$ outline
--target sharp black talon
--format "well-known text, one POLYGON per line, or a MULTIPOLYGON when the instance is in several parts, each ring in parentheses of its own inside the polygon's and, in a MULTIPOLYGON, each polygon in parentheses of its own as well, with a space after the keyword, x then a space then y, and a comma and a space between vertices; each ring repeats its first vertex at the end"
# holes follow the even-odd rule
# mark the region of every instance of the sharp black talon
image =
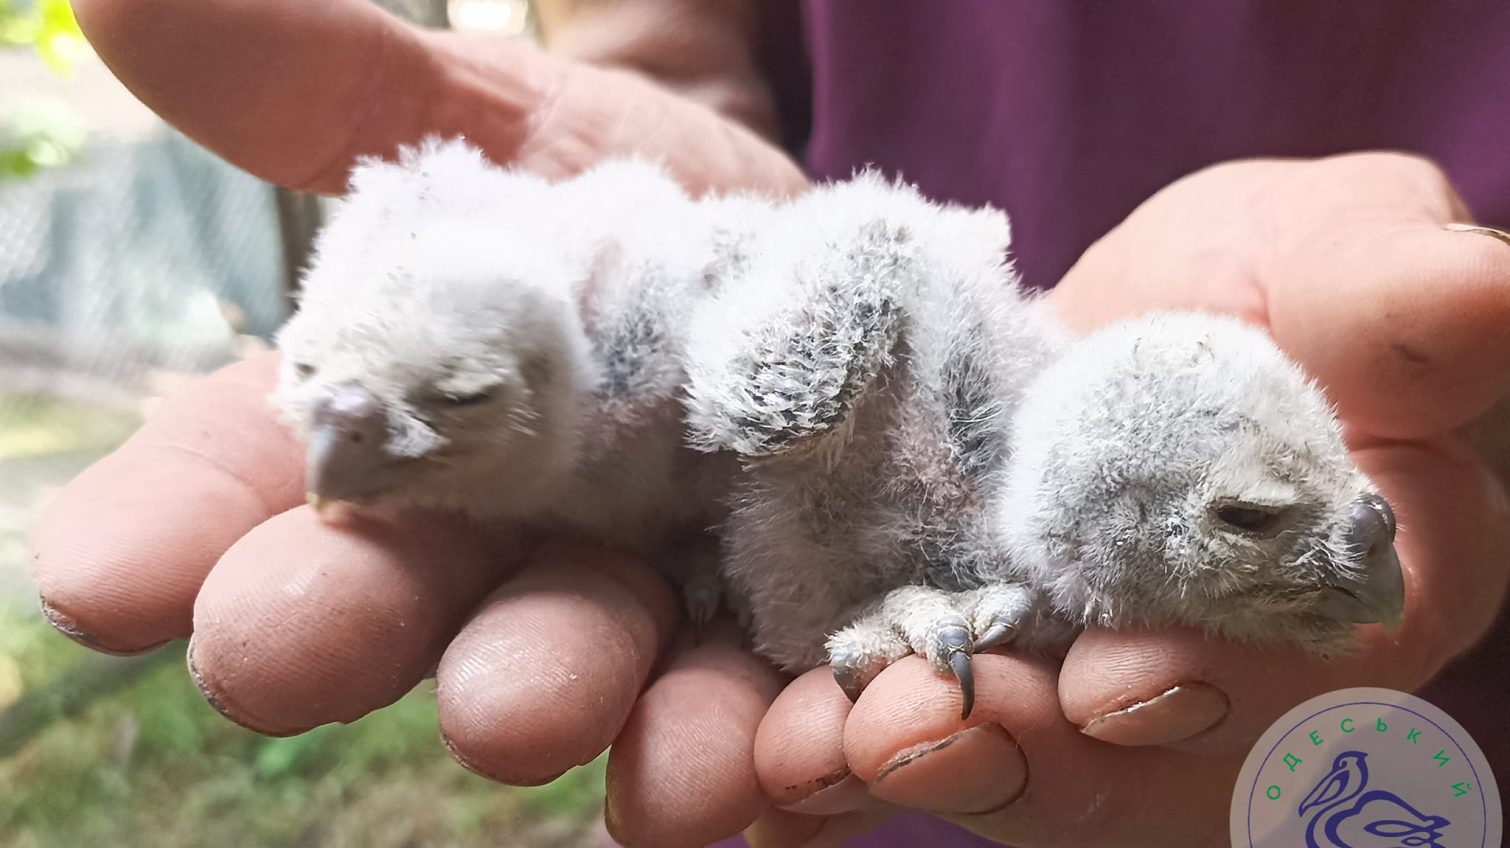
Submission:
POLYGON ((1014 632, 1013 624, 1000 620, 995 620, 975 643, 974 649, 976 654, 1006 642, 1014 632))
POLYGON ((974 684, 971 657, 973 650, 973 642, 968 627, 961 621, 957 624, 949 624, 940 628, 938 632, 939 643, 942 650, 947 651, 948 663, 951 670, 960 683, 963 700, 963 710, 962 717, 967 718, 973 709, 974 693, 974 684))
POLYGON ((831 668, 836 682, 849 700, 853 703, 857 701, 864 689, 867 682, 858 669, 849 664, 844 656, 834 657, 831 663, 831 668))
POLYGON ((959 682, 963 701, 961 719, 967 719, 973 710, 974 698, 974 685, 971 655, 968 651, 956 651, 950 658, 950 666, 955 676, 959 682))

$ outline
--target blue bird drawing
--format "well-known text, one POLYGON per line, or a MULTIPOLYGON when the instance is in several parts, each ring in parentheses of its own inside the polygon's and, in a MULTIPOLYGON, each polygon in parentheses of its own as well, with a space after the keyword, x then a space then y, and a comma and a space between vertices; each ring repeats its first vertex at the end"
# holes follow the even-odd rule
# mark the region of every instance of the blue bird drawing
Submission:
POLYGON ((1310 816, 1306 831, 1306 848, 1445 848, 1438 840, 1442 829, 1451 823, 1446 817, 1422 813, 1394 793, 1381 789, 1367 789, 1369 775, 1366 752, 1353 750, 1341 753, 1335 759, 1331 771, 1321 779, 1299 805, 1297 812, 1300 817, 1310 816))

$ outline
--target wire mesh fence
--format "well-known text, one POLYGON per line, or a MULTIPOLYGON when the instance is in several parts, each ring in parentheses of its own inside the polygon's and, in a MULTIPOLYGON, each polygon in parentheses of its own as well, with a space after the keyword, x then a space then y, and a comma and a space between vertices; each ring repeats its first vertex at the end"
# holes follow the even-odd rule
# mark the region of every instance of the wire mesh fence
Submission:
POLYGON ((68 394, 70 384, 97 393, 102 385, 127 392, 143 388, 144 376, 154 370, 201 371, 232 359, 238 332, 264 336, 273 332, 286 311, 282 291, 283 260, 273 196, 265 184, 233 168, 176 133, 165 131, 130 143, 101 140, 74 164, 0 185, 0 387, 14 390, 43 388, 68 394))
MULTIPOLYGON (((289 285, 304 260, 320 207, 309 197, 276 189, 234 168, 163 125, 149 133, 127 139, 95 134, 77 161, 21 179, 0 182, 0 391, 37 391, 102 399, 138 397, 148 390, 152 373, 206 371, 236 357, 246 335, 267 340, 287 314, 289 285)), ((447 26, 447 0, 374 0, 392 12, 427 26, 447 26)))

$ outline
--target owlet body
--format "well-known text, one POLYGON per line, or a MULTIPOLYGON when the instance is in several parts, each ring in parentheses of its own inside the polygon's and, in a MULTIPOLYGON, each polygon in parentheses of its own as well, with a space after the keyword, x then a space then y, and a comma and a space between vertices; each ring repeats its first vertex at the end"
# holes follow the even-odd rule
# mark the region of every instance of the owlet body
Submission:
POLYGON ((1392 620, 1404 601, 1391 511, 1350 458, 1325 397, 1260 331, 1210 314, 1151 315, 1072 340, 1044 302, 1024 296, 1006 259, 1010 228, 1000 212, 933 205, 912 189, 868 173, 779 204, 747 197, 692 201, 659 169, 620 161, 554 185, 493 166, 461 143, 409 151, 396 166, 368 162, 355 173, 351 198, 321 236, 300 312, 280 335, 285 368, 274 400, 308 443, 312 495, 371 506, 452 505, 484 519, 542 524, 655 554, 681 572, 695 613, 709 615, 719 580, 759 653, 792 672, 828 661, 851 694, 896 658, 917 652, 960 680, 970 709, 970 654, 1006 641, 1053 651, 1086 625, 1182 624, 1238 639, 1296 643, 1324 653, 1345 647, 1356 623, 1392 620), (711 527, 718 548, 682 542, 711 527))

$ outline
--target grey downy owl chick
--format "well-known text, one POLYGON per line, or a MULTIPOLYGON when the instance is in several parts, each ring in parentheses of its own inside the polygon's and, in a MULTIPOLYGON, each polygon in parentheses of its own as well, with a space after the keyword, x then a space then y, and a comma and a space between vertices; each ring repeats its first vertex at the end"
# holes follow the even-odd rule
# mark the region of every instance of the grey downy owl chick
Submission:
POLYGON ((1393 620, 1404 603, 1390 508, 1351 461, 1324 397, 1264 334, 1231 320, 1196 314, 1147 317, 1069 344, 1044 302, 1023 298, 1003 257, 1009 233, 1003 216, 930 205, 910 189, 868 177, 800 199, 750 267, 752 285, 731 287, 701 311, 692 341, 690 422, 697 444, 741 452, 747 465, 724 533, 726 578, 746 603, 757 650, 793 672, 827 660, 851 696, 894 660, 916 652, 961 681, 966 714, 973 700, 970 654, 1009 640, 1027 647, 1058 651, 1084 625, 1181 624, 1240 639, 1295 642, 1321 652, 1345 646, 1354 623, 1393 620))
POLYGON ((1393 546, 1397 522, 1389 505, 1351 459, 1333 410, 1319 390, 1263 331, 1230 318, 1194 313, 1151 314, 1107 328, 1074 344, 1037 379, 1016 416, 1013 456, 993 510, 1011 556, 1010 567, 991 578, 1025 579, 1043 591, 1056 612, 1079 626, 1196 626, 1238 641, 1293 643, 1319 654, 1338 654, 1350 645, 1354 623, 1396 623, 1405 602, 1402 574, 1393 546))
POLYGON ((687 449, 681 425, 682 342, 690 310, 739 258, 743 237, 766 204, 736 201, 699 207, 661 170, 638 162, 615 161, 558 185, 495 166, 467 144, 430 142, 393 163, 367 161, 354 171, 349 196, 319 236, 298 312, 279 334, 283 368, 272 400, 308 446, 307 488, 317 507, 340 501, 374 511, 419 506, 459 509, 480 518, 558 525, 619 546, 648 551, 684 527, 700 530, 716 521, 729 474, 724 460, 687 449))
POLYGON ((1028 584, 984 583, 1005 558, 991 508, 1009 455, 1009 421, 1029 384, 1062 346, 1066 335, 1040 302, 1024 299, 1004 258, 1011 238, 1007 218, 997 211, 937 206, 906 186, 866 173, 849 182, 823 186, 777 210, 775 218, 756 238, 745 274, 698 310, 689 346, 689 424, 694 443, 704 450, 733 450, 744 459, 732 513, 722 530, 725 578, 750 625, 755 650, 793 673, 831 660, 842 682, 853 692, 889 662, 913 650, 958 673, 967 687, 970 650, 1003 637, 1035 608, 1035 593, 1028 584), (881 618, 874 634, 854 627, 829 641, 834 632, 866 616, 881 618))

